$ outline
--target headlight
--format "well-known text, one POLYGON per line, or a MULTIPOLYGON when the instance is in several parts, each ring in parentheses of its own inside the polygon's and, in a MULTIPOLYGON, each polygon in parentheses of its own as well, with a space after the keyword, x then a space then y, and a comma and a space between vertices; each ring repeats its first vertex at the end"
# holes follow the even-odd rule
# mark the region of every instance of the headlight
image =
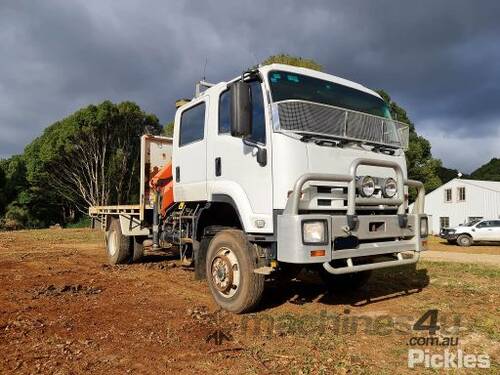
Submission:
POLYGON ((426 216, 420 218, 420 236, 423 237, 427 237, 428 235, 428 220, 426 216))
POLYGON ((305 221, 302 223, 303 235, 303 244, 327 244, 327 220, 319 220, 317 221, 305 221))
POLYGON ((396 195, 397 191, 397 183, 395 179, 391 178, 386 178, 382 187, 382 192, 385 198, 392 198, 396 195))
POLYGON ((363 197, 370 197, 374 194, 375 190, 375 182, 373 178, 369 176, 366 176, 361 178, 358 182, 358 187, 360 192, 363 197))

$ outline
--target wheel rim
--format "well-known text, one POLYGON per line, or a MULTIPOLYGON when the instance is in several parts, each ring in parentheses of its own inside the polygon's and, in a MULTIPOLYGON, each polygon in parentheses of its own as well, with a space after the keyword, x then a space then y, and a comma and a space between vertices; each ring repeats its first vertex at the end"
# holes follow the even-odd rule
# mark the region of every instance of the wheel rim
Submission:
POLYGON ((233 251, 226 247, 222 247, 217 252, 211 263, 211 273, 212 283, 219 294, 225 298, 230 298, 235 295, 239 287, 240 281, 240 269, 237 257, 233 251))
POLYGON ((114 256, 117 251, 117 235, 115 231, 112 231, 110 234, 108 241, 108 252, 111 257, 114 256))

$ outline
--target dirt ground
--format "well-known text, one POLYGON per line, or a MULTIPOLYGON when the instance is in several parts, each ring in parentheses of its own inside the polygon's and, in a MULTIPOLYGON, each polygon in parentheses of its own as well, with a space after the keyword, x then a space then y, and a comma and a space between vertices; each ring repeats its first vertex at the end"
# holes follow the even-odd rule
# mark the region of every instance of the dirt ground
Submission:
MULTIPOLYGON (((219 311, 212 300, 206 282, 194 280, 193 271, 180 265, 173 255, 145 257, 141 263, 122 266, 107 266, 101 232, 86 229, 66 230, 0 232, 0 374, 83 374, 225 373, 244 374, 278 373, 315 374, 394 374, 437 373, 420 365, 415 369, 408 369, 408 350, 424 349, 432 353, 461 350, 467 354, 489 354, 491 365, 490 369, 454 370, 450 373, 499 373, 500 343, 500 266, 422 261, 415 267, 376 271, 366 287, 355 293, 340 295, 327 292, 314 274, 303 272, 298 279, 286 285, 268 284, 259 312, 238 316, 219 311), (432 337, 427 330, 412 330, 414 323, 429 309, 437 309, 439 329, 432 337), (410 341, 415 337, 444 339, 448 337, 458 338, 458 346, 414 344, 410 341)), ((431 241, 431 249, 444 251, 439 241, 431 241)))
POLYGON ((475 254, 481 254, 500 255, 500 244, 496 243, 479 243, 469 247, 463 247, 453 244, 448 244, 447 241, 436 236, 429 236, 429 250, 434 251, 438 251, 458 253, 475 254))

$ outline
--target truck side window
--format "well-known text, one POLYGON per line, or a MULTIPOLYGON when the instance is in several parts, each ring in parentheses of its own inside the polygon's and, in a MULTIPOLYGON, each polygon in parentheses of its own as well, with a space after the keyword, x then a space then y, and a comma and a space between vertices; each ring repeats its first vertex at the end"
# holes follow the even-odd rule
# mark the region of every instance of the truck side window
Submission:
POLYGON ((219 103, 219 130, 218 128, 219 134, 230 133, 231 129, 230 98, 230 91, 226 90, 220 94, 219 103))
POLYGON ((179 147, 204 139, 205 111, 205 103, 203 102, 195 106, 184 111, 181 116, 180 127, 179 147))
MULTIPOLYGON (((251 82, 250 86, 252 102, 252 133, 249 138, 253 141, 265 144, 266 140, 265 131, 265 126, 264 107, 261 86, 259 82, 251 82)), ((220 94, 219 103, 219 119, 218 130, 219 134, 230 133, 231 129, 230 106, 230 96, 229 89, 220 94)))
POLYGON ((250 137, 251 140, 265 144, 266 143, 265 124, 263 97, 261 86, 259 82, 255 81, 250 83, 251 94, 252 100, 252 134, 250 137))

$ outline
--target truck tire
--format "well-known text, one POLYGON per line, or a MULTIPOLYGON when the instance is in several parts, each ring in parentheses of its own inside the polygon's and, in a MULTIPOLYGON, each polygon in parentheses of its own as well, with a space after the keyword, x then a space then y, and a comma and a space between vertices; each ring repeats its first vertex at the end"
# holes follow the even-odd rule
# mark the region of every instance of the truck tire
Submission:
POLYGON ((133 258, 133 249, 132 244, 131 237, 123 235, 121 229, 119 219, 113 218, 111 221, 109 228, 106 234, 106 251, 108 258, 108 260, 111 265, 122 264, 130 263, 133 258))
POLYGON ((134 236, 133 239, 133 250, 132 261, 135 262, 142 258, 144 254, 144 249, 143 244, 144 240, 148 237, 142 236, 134 236))
POLYGON ((334 275, 327 272, 322 266, 319 272, 321 278, 329 290, 333 292, 341 294, 350 292, 355 291, 363 287, 368 281, 371 276, 372 271, 364 271, 346 274, 338 275, 334 275))
POLYGON ((465 247, 471 246, 473 242, 472 237, 466 234, 462 234, 464 235, 460 235, 457 239, 457 242, 460 246, 465 247))
POLYGON ((223 309, 235 313, 240 313, 249 312, 257 306, 262 296, 264 288, 264 275, 252 272, 257 268, 257 254, 255 246, 249 243, 244 233, 239 230, 228 229, 219 232, 212 239, 208 248, 206 259, 206 275, 210 290, 215 300, 223 309))

